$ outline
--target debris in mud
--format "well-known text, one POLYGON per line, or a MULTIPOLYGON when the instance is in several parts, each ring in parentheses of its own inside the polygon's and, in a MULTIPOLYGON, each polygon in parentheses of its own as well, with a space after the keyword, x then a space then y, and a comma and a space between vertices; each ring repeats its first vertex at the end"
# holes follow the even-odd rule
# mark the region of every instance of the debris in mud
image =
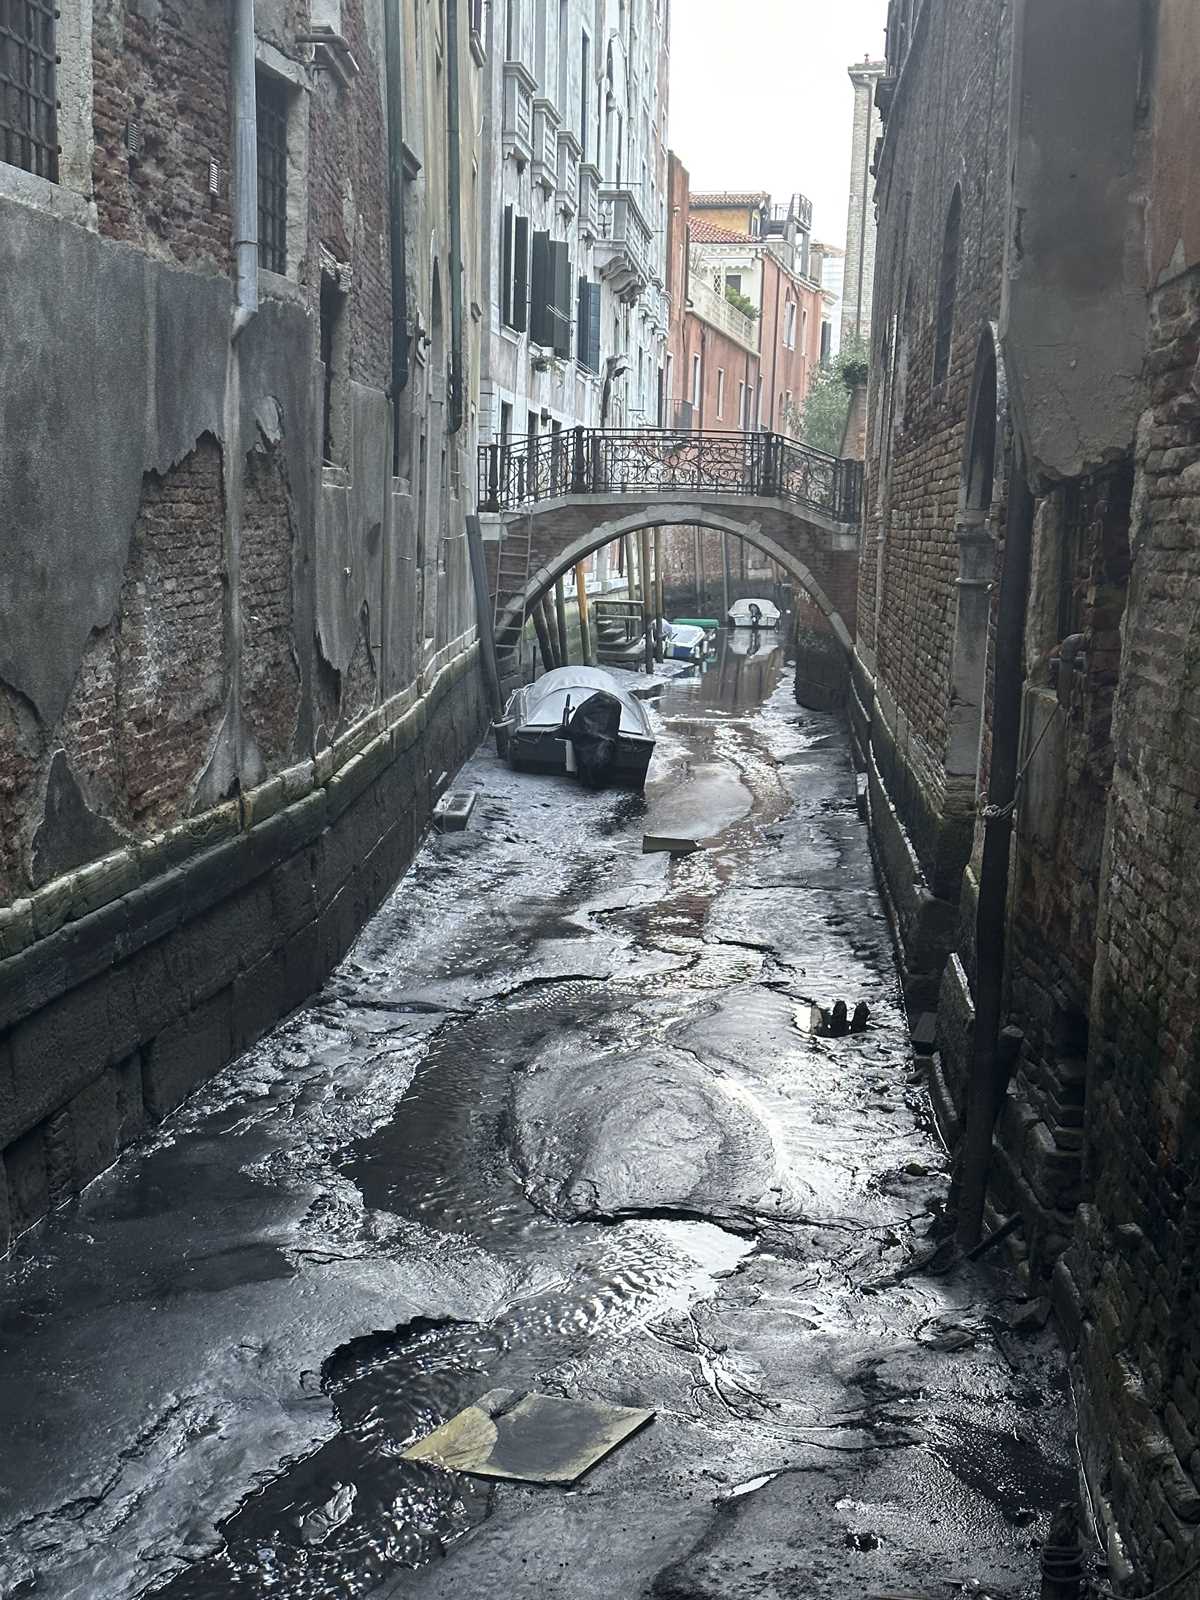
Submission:
POLYGON ((404 1453, 403 1459, 421 1462, 470 1475, 542 1484, 572 1484, 654 1418, 653 1411, 502 1389, 489 1392, 404 1453))
POLYGON ((478 791, 453 791, 444 795, 434 808, 433 819, 435 828, 441 832, 461 832, 467 827, 478 798, 478 791))
POLYGON ((643 853, 667 853, 673 856, 682 856, 691 854, 702 848, 695 839, 648 834, 643 836, 643 853))

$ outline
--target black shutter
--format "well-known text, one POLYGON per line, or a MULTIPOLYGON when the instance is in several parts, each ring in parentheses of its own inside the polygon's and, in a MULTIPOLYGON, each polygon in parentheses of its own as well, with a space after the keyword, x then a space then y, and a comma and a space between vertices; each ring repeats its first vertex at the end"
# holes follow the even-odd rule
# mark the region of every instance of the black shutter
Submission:
POLYGON ((542 346, 554 346, 554 337, 551 313, 553 297, 553 269, 550 237, 548 232, 535 232, 533 236, 530 311, 530 335, 532 342, 542 346))
POLYGON ((576 358, 580 365, 588 366, 588 279, 582 275, 578 280, 577 293, 576 324, 576 358))
POLYGON ((601 326, 601 289, 599 284, 589 284, 589 365, 592 371, 600 373, 601 326))
POLYGON ((515 223, 511 326, 518 332, 526 332, 529 324, 529 218, 517 217, 515 223))
POLYGON ((507 326, 513 326, 513 206, 505 206, 503 217, 501 251, 500 305, 502 322, 507 326))
POLYGON ((554 288, 553 342, 556 356, 568 360, 571 352, 571 266, 566 242, 557 242, 552 245, 554 288))

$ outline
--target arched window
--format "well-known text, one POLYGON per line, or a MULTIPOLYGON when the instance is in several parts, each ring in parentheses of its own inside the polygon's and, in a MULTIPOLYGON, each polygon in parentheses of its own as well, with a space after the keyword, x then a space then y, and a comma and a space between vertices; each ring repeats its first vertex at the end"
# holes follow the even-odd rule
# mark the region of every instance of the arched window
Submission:
POLYGON ((962 199, 960 186, 956 185, 952 196, 945 226, 938 286, 936 337, 933 377, 934 387, 940 385, 946 377, 949 365, 954 326, 960 252, 962 199))

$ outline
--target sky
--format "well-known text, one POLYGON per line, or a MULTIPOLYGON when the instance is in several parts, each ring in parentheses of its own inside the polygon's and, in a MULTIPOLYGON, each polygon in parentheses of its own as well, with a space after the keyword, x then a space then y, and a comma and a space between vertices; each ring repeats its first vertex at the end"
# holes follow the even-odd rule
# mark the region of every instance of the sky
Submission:
POLYGON ((848 200, 853 92, 845 69, 866 55, 882 58, 887 0, 672 0, 670 144, 689 171, 693 190, 740 189, 769 191, 776 202, 785 202, 794 191, 806 194, 814 203, 814 238, 844 246, 848 200))

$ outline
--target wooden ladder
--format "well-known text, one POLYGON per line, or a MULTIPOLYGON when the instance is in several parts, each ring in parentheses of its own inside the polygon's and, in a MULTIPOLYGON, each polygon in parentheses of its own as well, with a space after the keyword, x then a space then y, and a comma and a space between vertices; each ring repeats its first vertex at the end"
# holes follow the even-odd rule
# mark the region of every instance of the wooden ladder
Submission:
POLYGON ((528 517, 521 522, 509 525, 503 532, 498 549, 493 624, 502 677, 516 676, 520 682, 524 680, 523 650, 527 617, 526 600, 532 563, 532 518, 528 517), (522 602, 519 622, 510 622, 501 630, 500 617, 519 596, 522 602))

